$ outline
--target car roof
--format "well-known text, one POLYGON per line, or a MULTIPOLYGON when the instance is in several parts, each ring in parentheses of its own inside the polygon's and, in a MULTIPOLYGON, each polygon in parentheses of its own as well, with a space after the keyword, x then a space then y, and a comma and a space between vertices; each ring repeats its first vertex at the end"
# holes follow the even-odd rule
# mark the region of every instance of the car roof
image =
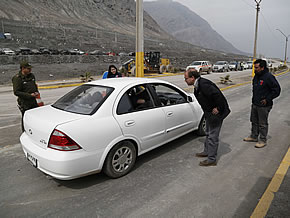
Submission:
POLYGON ((168 84, 169 83, 165 81, 152 78, 148 78, 130 77, 121 77, 117 78, 113 78, 103 79, 96 80, 85 84, 96 85, 112 87, 116 89, 121 89, 131 84, 151 83, 155 82, 156 83, 164 83, 168 84))

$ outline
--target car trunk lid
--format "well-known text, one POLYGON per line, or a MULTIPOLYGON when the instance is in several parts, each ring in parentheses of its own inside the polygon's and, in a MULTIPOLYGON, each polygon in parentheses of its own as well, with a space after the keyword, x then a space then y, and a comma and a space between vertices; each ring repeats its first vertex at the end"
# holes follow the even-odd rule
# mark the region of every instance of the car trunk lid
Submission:
POLYGON ((47 148, 50 136, 54 129, 59 125, 70 122, 87 117, 87 115, 82 115, 64 111, 55 108, 49 105, 50 106, 45 106, 33 109, 25 112, 24 119, 24 126, 26 134, 27 134, 32 142, 38 146, 45 149, 47 148))

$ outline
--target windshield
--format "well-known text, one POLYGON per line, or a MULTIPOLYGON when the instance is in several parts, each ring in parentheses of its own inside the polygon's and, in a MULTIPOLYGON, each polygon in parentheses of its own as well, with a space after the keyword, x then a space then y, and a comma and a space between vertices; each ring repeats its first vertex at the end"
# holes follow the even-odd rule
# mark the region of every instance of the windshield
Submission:
POLYGON ((90 85, 82 85, 73 90, 65 95, 55 102, 52 106, 58 109, 59 109, 70 112, 81 114, 90 115, 96 112, 97 110, 114 89, 110 87, 109 87, 90 85))
POLYGON ((230 62, 230 64, 236 64, 238 62, 230 62))
POLYGON ((252 61, 247 61, 249 62, 245 62, 248 64, 252 64, 252 61))
POLYGON ((192 65, 202 65, 202 62, 196 61, 195 61, 190 64, 192 65))

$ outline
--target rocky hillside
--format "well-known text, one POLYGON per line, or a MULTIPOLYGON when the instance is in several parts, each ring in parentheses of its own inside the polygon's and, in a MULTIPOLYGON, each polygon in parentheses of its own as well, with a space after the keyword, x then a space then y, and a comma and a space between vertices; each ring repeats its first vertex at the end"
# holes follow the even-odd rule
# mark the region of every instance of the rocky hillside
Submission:
MULTIPOLYGON (((42 46, 52 49, 68 49, 77 48, 86 52, 97 50, 104 52, 135 52, 135 27, 136 7, 135 0, 0 0, 0 27, 4 26, 4 32, 10 32, 12 35, 12 39, 0 39, 0 48, 5 48, 18 49, 19 47, 38 48, 42 46)), ((0 55, 0 84, 10 82, 12 76, 19 67, 19 62, 25 58, 35 66, 34 72, 38 72, 37 77, 43 79, 52 79, 49 75, 54 74, 53 79, 57 79, 72 77, 86 72, 90 72, 94 75, 101 75, 111 63, 120 67, 123 63, 132 58, 131 56, 118 57, 90 55, 73 56, 71 55, 18 55, 12 56, 0 55)), ((180 69, 183 69, 194 60, 208 60, 212 62, 219 60, 248 59, 244 56, 204 48, 177 40, 172 36, 163 30, 148 13, 144 12, 144 51, 160 51, 163 58, 169 58, 173 66, 180 69)))
MULTIPOLYGON (((61 25, 74 27, 71 25, 81 26, 89 28, 94 28, 110 30, 122 33, 131 34, 135 33, 135 0, 124 0, 120 1, 116 0, 49 0, 51 1, 43 0, 0 0, 0 17, 8 20, 23 21, 29 22, 31 25, 43 27, 55 25, 61 26, 61 25)), ((148 14, 144 12, 144 27, 148 36, 165 37, 166 35, 164 32, 148 14)))
POLYGON ((183 5, 177 2, 170 0, 158 0, 160 1, 148 2, 144 2, 144 8, 157 22, 162 28, 177 39, 186 42, 202 47, 211 49, 233 53, 237 53, 242 54, 242 52, 237 49, 214 30, 211 27, 208 22, 189 9, 183 5))

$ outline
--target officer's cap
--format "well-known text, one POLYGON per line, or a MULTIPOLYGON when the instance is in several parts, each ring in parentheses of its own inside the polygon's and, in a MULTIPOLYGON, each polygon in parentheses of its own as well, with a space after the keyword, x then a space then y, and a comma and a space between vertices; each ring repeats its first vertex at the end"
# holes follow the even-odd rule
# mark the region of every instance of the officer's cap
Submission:
POLYGON ((32 68, 32 67, 29 63, 28 61, 23 61, 20 63, 20 67, 23 68, 32 68))

